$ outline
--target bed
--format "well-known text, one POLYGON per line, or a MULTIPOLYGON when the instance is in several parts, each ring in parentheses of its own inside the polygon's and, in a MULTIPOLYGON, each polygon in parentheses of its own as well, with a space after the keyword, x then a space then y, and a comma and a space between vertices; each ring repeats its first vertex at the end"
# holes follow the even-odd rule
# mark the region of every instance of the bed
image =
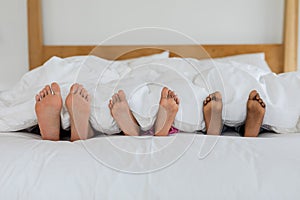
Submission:
MULTIPOLYGON (((248 138, 240 137, 234 132, 227 133, 223 136, 210 136, 199 134, 183 132, 166 137, 154 137, 150 136, 130 137, 117 135, 111 136, 101 134, 89 140, 72 142, 66 141, 53 142, 49 141, 43 141, 39 135, 22 132, 0 132, 0 195, 1 199, 152 199, 300 199, 300 193, 298 188, 300 184, 300 133, 286 134, 265 133, 256 138, 248 138)), ((113 46, 51 46, 43 44, 43 36, 40 0, 28 0, 28 17, 30 69, 35 69, 53 56, 64 57, 92 54, 107 59, 123 60, 160 53, 166 50, 170 51, 171 56, 202 58, 207 57, 207 53, 213 58, 240 54, 264 52, 268 63, 274 73, 295 71, 297 67, 297 46, 298 0, 286 0, 284 39, 282 44, 234 45, 203 45, 204 50, 197 45, 181 45, 113 46), (200 49, 204 55, 195 54, 200 49)))
POLYGON ((2 199, 156 199, 293 199, 299 199, 300 174, 299 170, 300 162, 300 134, 282 135, 266 134, 258 138, 244 138, 233 136, 220 137, 212 150, 210 146, 216 142, 214 137, 184 133, 168 137, 137 138, 120 136, 100 137, 73 143, 63 141, 57 142, 43 141, 36 135, 21 133, 1 133, 0 137, 1 163, 1 186, 0 191, 2 199), (160 150, 155 153, 148 153, 156 150, 160 150))

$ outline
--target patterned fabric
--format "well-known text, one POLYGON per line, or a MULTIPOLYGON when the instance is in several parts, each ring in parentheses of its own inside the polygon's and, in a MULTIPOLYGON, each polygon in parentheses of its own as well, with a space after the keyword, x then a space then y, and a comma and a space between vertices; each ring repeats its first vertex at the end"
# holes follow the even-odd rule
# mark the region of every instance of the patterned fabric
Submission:
MULTIPOLYGON (((141 131, 141 135, 154 135, 155 134, 154 127, 152 127, 152 128, 146 131, 141 131)), ((171 127, 169 131, 169 135, 172 134, 178 133, 180 131, 178 129, 172 126, 171 127)))
POLYGON ((172 126, 171 127, 169 131, 169 134, 174 134, 179 132, 179 129, 176 128, 172 126))

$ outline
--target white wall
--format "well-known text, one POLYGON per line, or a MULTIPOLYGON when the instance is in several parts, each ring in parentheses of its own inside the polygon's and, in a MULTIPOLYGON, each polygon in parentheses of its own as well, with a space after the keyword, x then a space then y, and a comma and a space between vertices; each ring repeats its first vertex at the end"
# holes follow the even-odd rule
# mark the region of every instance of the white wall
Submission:
MULTIPOLYGON (((138 27, 161 27, 174 29, 186 34, 202 43, 257 43, 264 42, 268 43, 277 42, 281 42, 282 34, 283 14, 284 0, 179 0, 109 0, 85 0, 83 4, 82 0, 43 0, 44 6, 45 31, 46 43, 51 44, 71 44, 75 43, 80 44, 84 43, 91 44, 99 43, 103 40, 122 31, 138 27), (72 3, 73 7, 69 7, 72 3)), ((181 43, 181 41, 177 41, 163 35, 162 37, 154 36, 146 33, 143 35, 133 35, 116 40, 121 44, 139 43, 181 43)))
MULTIPOLYGON (((99 44, 111 36, 127 30, 139 27, 158 27, 176 30, 192 38, 199 43, 280 43, 282 38, 283 16, 284 0, 165 0, 95 0, 43 0, 45 40, 45 44, 99 44)), ((26 0, 0 0, 0 89, 7 88, 17 81, 27 70, 28 66, 26 0)), ((133 32, 109 40, 104 44, 168 44, 193 43, 193 41, 173 32, 163 31, 151 32, 147 29, 133 32)))
POLYGON ((28 68, 28 64, 27 35, 26 7, 26 1, 16 0, 0 0, 0 90, 9 87, 19 80, 22 75, 26 72, 28 68))

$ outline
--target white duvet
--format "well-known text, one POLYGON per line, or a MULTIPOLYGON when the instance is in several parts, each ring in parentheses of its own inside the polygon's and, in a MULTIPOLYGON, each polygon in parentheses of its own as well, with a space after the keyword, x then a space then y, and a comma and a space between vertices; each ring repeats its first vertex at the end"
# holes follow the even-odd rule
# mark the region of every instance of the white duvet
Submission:
MULTIPOLYGON (((61 85, 63 98, 67 96, 70 86, 75 82, 79 82, 87 88, 92 97, 92 111, 90 119, 91 124, 96 130, 110 134, 116 133, 120 131, 110 114, 108 107, 108 102, 112 95, 120 89, 124 90, 133 113, 144 130, 151 128, 154 123, 157 111, 161 88, 167 86, 176 92, 181 100, 180 107, 174 125, 178 129, 188 132, 205 129, 202 114, 202 101, 211 92, 218 91, 222 93, 224 105, 223 116, 225 124, 232 125, 239 125, 245 120, 246 112, 246 103, 249 92, 253 89, 258 90, 266 103, 266 112, 263 124, 276 131, 287 132, 294 132, 299 131, 300 100, 300 72, 277 75, 252 65, 243 65, 237 62, 224 63, 210 60, 201 61, 194 59, 166 58, 139 61, 115 62, 92 56, 84 56, 80 57, 63 59, 54 56, 41 67, 27 73, 12 90, 0 92, 0 131, 14 131, 30 127, 37 123, 34 111, 34 95, 47 84, 55 81, 61 85)), ((69 126, 69 116, 64 107, 61 114, 62 124, 65 129, 69 126)))
POLYGON ((0 176, 0 200, 63 200, 70 199, 74 200, 107 199, 139 200, 168 199, 205 199, 242 200, 264 199, 281 200, 285 199, 292 200, 300 199, 299 187, 300 183, 300 134, 264 134, 258 138, 251 138, 224 136, 218 137, 218 141, 212 149, 210 145, 215 142, 216 137, 199 134, 177 134, 167 137, 132 137, 120 136, 98 137, 83 141, 70 142, 66 141, 55 142, 43 140, 37 135, 22 133, 0 133, 0 176))

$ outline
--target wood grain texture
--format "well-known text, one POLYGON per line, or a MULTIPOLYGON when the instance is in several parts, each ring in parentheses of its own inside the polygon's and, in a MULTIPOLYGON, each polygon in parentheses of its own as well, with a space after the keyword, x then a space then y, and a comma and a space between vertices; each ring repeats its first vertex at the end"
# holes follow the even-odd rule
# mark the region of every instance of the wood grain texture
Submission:
POLYGON ((297 64, 298 18, 298 0, 286 0, 285 10, 284 43, 282 44, 264 44, 242 45, 244 44, 230 45, 226 44, 222 45, 203 45, 201 48, 200 45, 128 45, 118 46, 119 45, 110 46, 45 46, 43 42, 42 17, 41 12, 41 0, 28 0, 28 21, 29 43, 29 51, 30 69, 33 69, 43 64, 47 60, 53 56, 64 57, 82 55, 95 55, 106 59, 117 60, 127 59, 159 53, 165 50, 169 50, 172 56, 189 57, 201 59, 210 57, 214 58, 242 54, 264 52, 266 56, 266 60, 270 66, 274 73, 278 73, 298 70, 297 69, 297 64))
POLYGON ((285 13, 284 44, 284 71, 287 72, 293 71, 297 70, 297 66, 298 46, 298 0, 286 0, 285 3, 285 13))
POLYGON ((41 1, 39 0, 28 0, 27 2, 28 22, 28 36, 29 56, 29 61, 30 69, 32 69, 32 67, 41 65, 41 63, 43 63, 44 52, 43 51, 44 46, 43 45, 43 31, 42 24, 41 1))
POLYGON ((263 52, 265 53, 267 62, 275 73, 279 73, 283 72, 283 45, 279 44, 268 44, 266 45, 202 45, 204 46, 196 45, 152 45, 112 46, 45 46, 44 50, 44 54, 43 61, 44 62, 53 56, 66 57, 80 55, 93 55, 101 57, 106 59, 113 60, 121 60, 135 58, 154 54, 162 52, 166 50, 170 51, 171 57, 188 57, 200 59, 209 58, 214 58, 249 53, 256 53, 263 52))

